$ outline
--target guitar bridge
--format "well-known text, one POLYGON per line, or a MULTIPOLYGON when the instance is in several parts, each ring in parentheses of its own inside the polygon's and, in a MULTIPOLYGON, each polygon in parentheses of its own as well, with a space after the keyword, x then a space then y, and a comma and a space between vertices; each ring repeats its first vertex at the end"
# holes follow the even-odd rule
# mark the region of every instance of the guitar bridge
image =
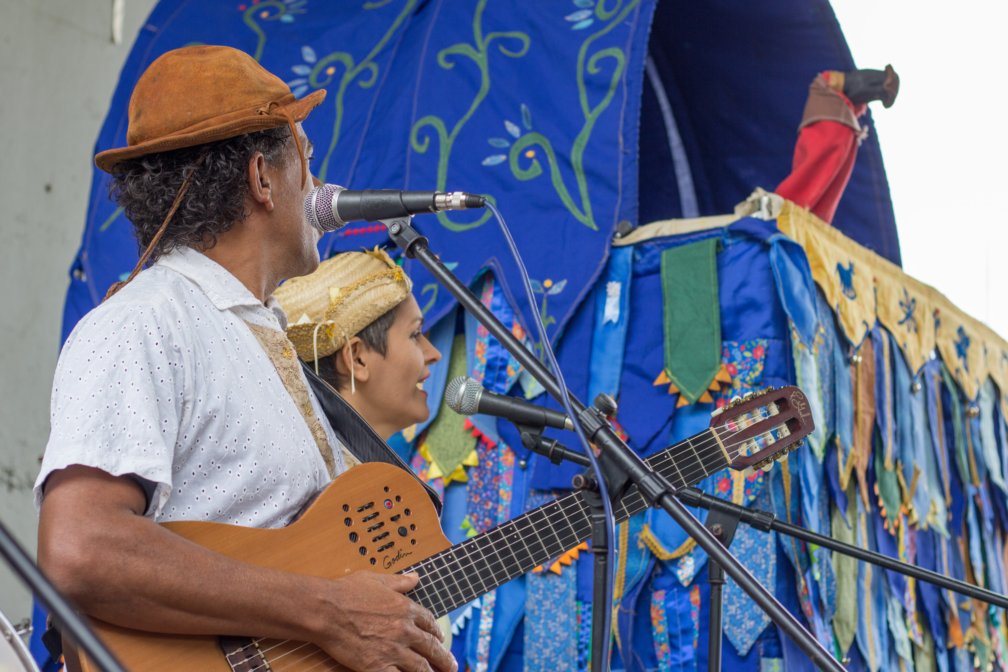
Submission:
POLYGON ((260 648, 257 640, 249 638, 230 636, 222 636, 217 639, 229 666, 233 672, 272 672, 272 668, 260 648))

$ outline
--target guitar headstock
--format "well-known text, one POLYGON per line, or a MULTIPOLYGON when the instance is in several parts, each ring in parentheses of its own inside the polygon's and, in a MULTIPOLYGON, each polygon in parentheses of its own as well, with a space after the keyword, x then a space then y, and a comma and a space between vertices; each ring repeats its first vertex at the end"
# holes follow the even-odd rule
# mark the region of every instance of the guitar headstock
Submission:
POLYGON ((728 405, 714 412, 710 425, 727 451, 731 467, 738 470, 749 468, 757 469, 765 467, 800 445, 801 441, 813 431, 814 425, 810 405, 803 392, 795 386, 785 386, 781 388, 770 388, 733 399, 728 405))

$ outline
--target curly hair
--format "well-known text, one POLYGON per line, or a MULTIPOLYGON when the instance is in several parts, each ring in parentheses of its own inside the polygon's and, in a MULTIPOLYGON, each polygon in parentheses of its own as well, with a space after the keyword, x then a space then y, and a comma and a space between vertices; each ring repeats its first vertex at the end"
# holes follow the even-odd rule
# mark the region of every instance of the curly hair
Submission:
MULTIPOLYGON (((377 352, 384 358, 388 351, 388 333, 403 302, 401 302, 376 319, 356 334, 368 349, 377 352)), ((320 376, 338 390, 342 391, 350 386, 350 380, 349 376, 341 374, 336 365, 336 358, 340 356, 340 350, 330 356, 318 358, 320 376)))
POLYGON ((284 163, 284 150, 291 135, 288 127, 279 127, 193 147, 153 154, 122 162, 114 168, 109 194, 122 208, 134 227, 140 251, 147 248, 171 207, 186 176, 192 172, 189 188, 179 207, 151 255, 152 261, 180 246, 213 247, 219 235, 250 215, 245 202, 249 192, 247 174, 248 161, 255 152, 261 152, 269 162, 284 163))

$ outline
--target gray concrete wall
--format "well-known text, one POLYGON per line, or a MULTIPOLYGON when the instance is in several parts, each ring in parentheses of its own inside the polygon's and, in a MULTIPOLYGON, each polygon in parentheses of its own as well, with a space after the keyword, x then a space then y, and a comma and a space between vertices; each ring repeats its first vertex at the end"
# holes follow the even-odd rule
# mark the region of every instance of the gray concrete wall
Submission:
MULTIPOLYGON (((4 297, 0 327, 0 519, 34 556, 37 519, 31 497, 32 485, 49 431, 49 390, 58 352, 67 270, 81 239, 90 185, 93 147, 124 61, 155 0, 124 0, 122 44, 112 44, 112 0, 0 0, 0 116, 4 121, 0 137, 0 284, 4 297)), ((4 564, 0 561, 0 611, 14 622, 30 615, 30 595, 4 564)))

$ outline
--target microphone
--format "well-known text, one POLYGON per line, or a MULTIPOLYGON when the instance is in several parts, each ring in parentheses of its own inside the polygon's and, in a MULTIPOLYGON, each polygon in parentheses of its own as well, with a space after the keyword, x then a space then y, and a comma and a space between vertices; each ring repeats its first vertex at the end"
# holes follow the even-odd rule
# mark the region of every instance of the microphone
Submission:
POLYGON ((349 190, 334 184, 322 184, 311 191, 304 201, 304 212, 306 220, 314 227, 323 232, 335 231, 352 221, 375 221, 403 217, 416 214, 484 207, 486 202, 483 196, 461 192, 405 191, 383 189, 349 190))
POLYGON ((494 393, 485 389, 474 379, 460 376, 451 380, 447 385, 445 394, 446 404, 454 411, 462 415, 471 415, 479 413, 505 418, 521 425, 537 427, 552 427, 562 429, 573 430, 573 423, 565 414, 535 405, 518 398, 494 393))

